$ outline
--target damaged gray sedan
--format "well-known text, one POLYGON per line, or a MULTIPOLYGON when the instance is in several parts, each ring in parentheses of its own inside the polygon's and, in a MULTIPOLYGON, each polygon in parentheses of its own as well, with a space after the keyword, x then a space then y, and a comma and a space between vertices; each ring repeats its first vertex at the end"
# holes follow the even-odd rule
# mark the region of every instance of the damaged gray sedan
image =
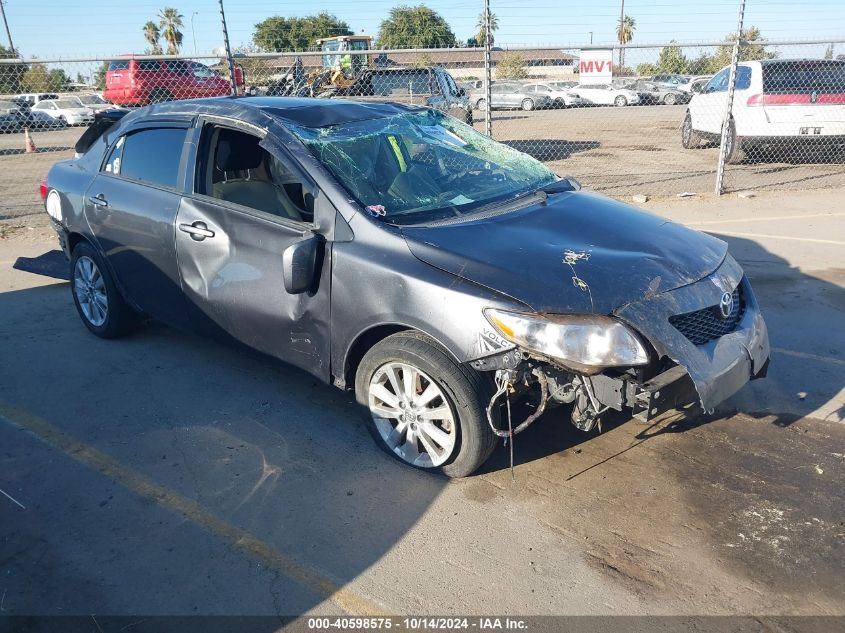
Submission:
POLYGON ((769 349, 766 327, 748 281, 723 242, 607 198, 582 191, 575 180, 558 177, 539 162, 439 112, 401 105, 329 100, 245 97, 170 102, 134 111, 104 113, 77 144, 77 158, 55 164, 42 188, 47 210, 70 262, 72 297, 84 325, 96 335, 109 338, 127 334, 147 317, 187 330, 238 342, 298 367, 342 389, 353 389, 377 442, 392 456, 410 465, 456 477, 470 475, 490 456, 498 437, 511 437, 558 404, 580 430, 591 431, 609 409, 647 420, 667 409, 693 403, 708 411, 767 370, 769 349))

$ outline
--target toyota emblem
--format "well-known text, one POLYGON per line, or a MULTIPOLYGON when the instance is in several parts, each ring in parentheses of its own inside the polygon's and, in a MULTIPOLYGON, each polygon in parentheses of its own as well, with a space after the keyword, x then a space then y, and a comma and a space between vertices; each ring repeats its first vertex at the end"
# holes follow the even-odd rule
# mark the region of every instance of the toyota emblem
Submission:
POLYGON ((732 293, 726 292, 722 296, 719 305, 720 312, 723 319, 728 319, 733 311, 733 306, 734 302, 732 293))

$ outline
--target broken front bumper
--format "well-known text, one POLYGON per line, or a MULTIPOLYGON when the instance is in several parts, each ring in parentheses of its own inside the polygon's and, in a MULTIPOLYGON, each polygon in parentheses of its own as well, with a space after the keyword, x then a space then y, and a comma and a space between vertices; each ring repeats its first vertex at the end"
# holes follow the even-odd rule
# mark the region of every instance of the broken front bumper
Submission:
MULTIPOLYGON (((749 282, 734 259, 729 256, 716 272, 699 282, 629 304, 617 311, 616 315, 634 327, 649 340, 659 355, 667 357, 683 369, 669 369, 679 380, 683 379, 682 372, 687 374, 704 410, 709 411, 735 393, 751 379, 765 375, 769 360, 770 350, 767 329, 749 282), (742 299, 742 314, 733 330, 706 342, 692 340, 670 323, 670 317, 718 306, 725 293, 731 293, 738 288, 742 299)), ((635 396, 634 406, 641 411, 654 396, 635 396)), ((653 389, 640 387, 645 392, 657 394, 661 389, 656 382, 653 389)), ((665 388, 676 381, 666 382, 664 377, 665 388)), ((661 379, 662 374, 648 382, 661 379)))

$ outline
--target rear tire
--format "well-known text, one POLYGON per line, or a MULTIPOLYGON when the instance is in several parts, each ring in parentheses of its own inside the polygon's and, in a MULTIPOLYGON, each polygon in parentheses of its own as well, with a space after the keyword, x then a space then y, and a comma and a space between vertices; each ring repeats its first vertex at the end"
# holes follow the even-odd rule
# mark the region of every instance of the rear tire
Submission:
POLYGON ((693 129, 691 115, 688 110, 682 124, 682 146, 686 149, 693 149, 699 147, 702 139, 698 132, 693 129))
POLYGON ((80 242, 73 250, 70 263, 71 279, 71 290, 77 311, 85 326, 94 334, 102 338, 116 338, 129 333, 139 324, 140 318, 126 303, 116 286, 109 270, 99 253, 88 242, 80 242))
POLYGON ((627 100, 624 96, 620 95, 616 97, 614 101, 614 105, 618 107, 623 107, 627 105, 627 100))
POLYGON ((676 97, 673 93, 669 93, 664 96, 663 101, 664 105, 675 105, 676 101, 676 97))
POLYGON ((486 110, 486 103, 487 105, 486 99, 483 98, 476 101, 476 108, 483 111, 486 110))
POLYGON ((486 409, 491 393, 490 385, 474 370, 458 363, 438 344, 421 333, 406 331, 388 337, 373 346, 362 359, 356 374, 355 387, 356 397, 376 443, 391 456, 410 466, 456 478, 469 476, 484 463, 495 448, 496 437, 487 422, 486 409), (436 395, 427 401, 424 397, 426 393, 436 395), (405 383, 407 370, 409 383, 405 383))
POLYGON ((535 103, 531 98, 527 98, 522 101, 521 106, 522 111, 531 111, 535 109, 535 103))
POLYGON ((733 165, 739 164, 745 161, 746 157, 745 151, 743 149, 741 140, 737 138, 734 120, 730 119, 728 126, 728 132, 726 142, 726 163, 733 165))

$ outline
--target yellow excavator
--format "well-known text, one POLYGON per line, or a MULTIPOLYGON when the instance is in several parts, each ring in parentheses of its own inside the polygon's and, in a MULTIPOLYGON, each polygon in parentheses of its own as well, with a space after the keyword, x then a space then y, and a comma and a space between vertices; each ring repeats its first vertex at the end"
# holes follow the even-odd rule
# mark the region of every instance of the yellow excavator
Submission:
POLYGON ((323 52, 322 59, 323 73, 329 73, 322 83, 325 88, 334 87, 338 89, 345 89, 349 87, 361 71, 371 65, 370 55, 356 54, 351 54, 347 51, 367 51, 372 49, 372 37, 367 35, 349 35, 317 39, 316 43, 323 52))
POLYGON ((286 70, 284 79, 268 86, 267 95, 292 96, 311 96, 330 97, 339 92, 345 91, 353 84, 362 71, 372 66, 373 62, 370 54, 352 54, 348 51, 372 51, 372 37, 367 35, 346 35, 316 39, 316 44, 322 53, 321 67, 306 74, 301 57, 296 57, 293 64, 286 70))

